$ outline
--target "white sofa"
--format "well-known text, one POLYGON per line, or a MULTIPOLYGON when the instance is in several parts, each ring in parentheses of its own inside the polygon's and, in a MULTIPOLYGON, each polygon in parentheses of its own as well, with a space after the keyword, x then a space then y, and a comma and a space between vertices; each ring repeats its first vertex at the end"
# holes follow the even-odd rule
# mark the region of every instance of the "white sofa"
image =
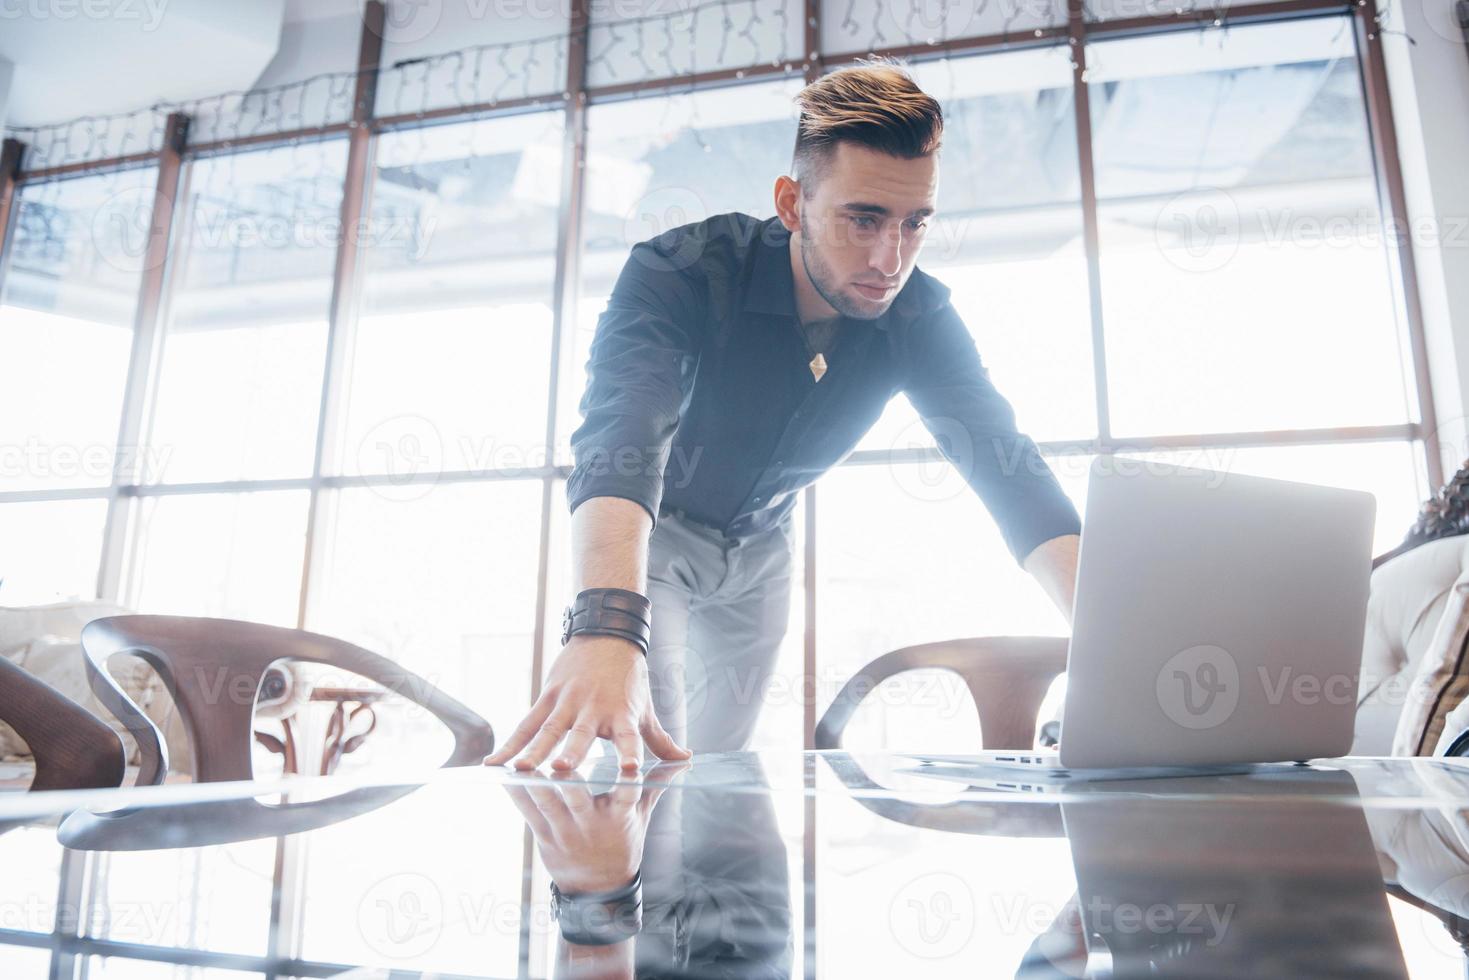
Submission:
POLYGON ((1440 754, 1454 737, 1469 726, 1469 677, 1466 673, 1466 643, 1469 639, 1469 534, 1430 541, 1384 562, 1372 573, 1352 755, 1428 756, 1440 754))
MULTIPOLYGON (((77 601, 26 607, 0 607, 0 654, 73 700, 118 732, 126 748, 128 765, 138 764, 138 749, 135 742, 113 715, 102 706, 90 688, 80 646, 81 629, 94 619, 131 612, 127 608, 100 601, 77 601)), ((135 657, 116 657, 109 665, 109 670, 127 693, 163 732, 170 757, 170 771, 178 774, 192 772, 192 753, 180 717, 160 678, 144 661, 135 657)), ((0 759, 8 761, 29 760, 29 750, 9 726, 0 721, 0 759)))

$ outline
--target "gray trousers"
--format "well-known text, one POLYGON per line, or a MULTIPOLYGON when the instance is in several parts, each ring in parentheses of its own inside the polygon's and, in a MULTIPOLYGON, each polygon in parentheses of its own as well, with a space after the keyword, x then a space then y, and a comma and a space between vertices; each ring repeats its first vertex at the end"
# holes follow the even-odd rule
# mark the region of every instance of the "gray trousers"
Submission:
MULTIPOLYGON (((743 750, 749 745, 788 623, 795 542, 792 517, 767 533, 735 539, 671 512, 661 515, 649 544, 648 592, 652 605, 652 632, 648 661, 650 689, 656 715, 666 730, 682 745, 696 752, 743 750)), ((656 759, 644 746, 644 761, 656 759)))

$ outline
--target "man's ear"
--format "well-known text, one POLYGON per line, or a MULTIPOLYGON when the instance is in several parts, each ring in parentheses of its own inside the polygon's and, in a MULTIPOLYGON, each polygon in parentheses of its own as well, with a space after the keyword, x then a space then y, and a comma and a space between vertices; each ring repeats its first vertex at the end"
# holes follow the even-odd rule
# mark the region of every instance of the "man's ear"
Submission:
POLYGON ((792 233, 799 231, 801 226, 799 206, 801 191, 800 183, 788 175, 782 175, 776 178, 773 197, 776 213, 785 228, 792 233))

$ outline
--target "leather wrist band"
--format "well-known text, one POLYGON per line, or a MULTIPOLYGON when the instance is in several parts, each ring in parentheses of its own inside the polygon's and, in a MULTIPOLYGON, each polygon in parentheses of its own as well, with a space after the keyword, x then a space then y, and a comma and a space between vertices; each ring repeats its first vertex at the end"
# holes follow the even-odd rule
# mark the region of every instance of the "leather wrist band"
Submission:
POLYGON ((572 604, 565 608, 562 625, 562 644, 566 644, 572 636, 581 634, 610 635, 627 639, 637 645, 646 657, 648 653, 651 634, 651 602, 645 596, 629 590, 612 588, 583 589, 572 604))
POLYGON ((550 883, 552 916, 558 923, 562 936, 569 942, 581 945, 608 945, 622 941, 638 933, 642 926, 641 903, 641 875, 639 870, 628 884, 612 891, 568 894, 562 892, 554 881, 550 883))

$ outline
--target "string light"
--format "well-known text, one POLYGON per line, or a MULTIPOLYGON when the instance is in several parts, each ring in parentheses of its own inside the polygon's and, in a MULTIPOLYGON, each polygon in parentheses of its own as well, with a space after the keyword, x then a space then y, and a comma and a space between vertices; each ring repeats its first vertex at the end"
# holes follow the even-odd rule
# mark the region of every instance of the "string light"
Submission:
MULTIPOLYGON (((161 153, 169 113, 182 113, 190 119, 189 143, 228 148, 244 140, 294 132, 294 139, 308 138, 351 123, 357 71, 325 72, 279 86, 221 93, 181 102, 162 102, 126 113, 84 116, 50 125, 8 128, 5 133, 26 144, 25 170, 33 171, 161 153)), ((767 66, 806 71, 814 54, 804 51, 804 37, 791 37, 791 9, 804 12, 804 0, 710 0, 669 13, 593 22, 587 26, 587 76, 591 84, 657 82, 665 92, 667 80, 723 69, 742 79, 753 68, 767 66), (711 43, 701 52, 701 38, 711 43)), ((558 104, 572 97, 564 88, 570 33, 564 30, 530 38, 466 47, 382 67, 378 73, 378 106, 391 105, 393 117, 424 116, 436 109, 463 110, 510 101, 558 104)), ((874 4, 865 47, 878 49, 898 44, 945 45, 956 32, 952 11, 968 11, 964 29, 984 20, 992 0, 938 0, 938 24, 931 23, 931 0, 907 0, 874 4)), ((1197 20, 1201 39, 1214 30, 1221 45, 1229 28, 1229 0, 1197 0, 1191 5, 1172 5, 1175 16, 1197 20)), ((1028 14, 1063 23, 1065 0, 1002 0, 1001 37, 1007 39, 1019 20, 1028 14)), ((857 0, 847 0, 834 30, 854 39, 863 29, 857 19, 857 0)), ((1394 0, 1386 0, 1376 15, 1371 37, 1394 33, 1416 42, 1401 30, 1387 27, 1394 0)), ((1088 21, 1102 20, 1092 0, 1081 0, 1088 21)))

